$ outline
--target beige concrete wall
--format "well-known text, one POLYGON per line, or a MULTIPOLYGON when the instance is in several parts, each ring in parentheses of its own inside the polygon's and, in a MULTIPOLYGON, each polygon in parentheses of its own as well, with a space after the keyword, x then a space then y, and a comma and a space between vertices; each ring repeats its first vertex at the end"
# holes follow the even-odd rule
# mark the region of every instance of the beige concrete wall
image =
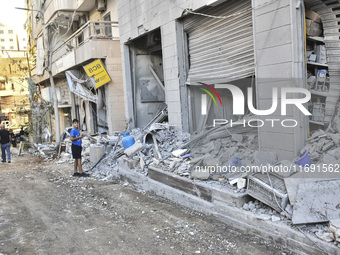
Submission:
MULTIPOLYGON (((273 100, 272 95, 272 89, 275 87, 279 89, 279 96, 281 87, 305 87, 303 71, 304 51, 302 38, 301 23, 301 8, 297 7, 295 1, 285 0, 279 1, 268 4, 263 0, 253 0, 253 11, 256 71, 256 88, 258 109, 265 110, 270 108, 273 100)), ((259 146, 262 151, 274 151, 278 154, 279 160, 286 159, 292 159, 297 156, 305 141, 307 132, 306 118, 296 107, 288 106, 286 116, 281 116, 280 97, 277 110, 272 114, 268 116, 261 116, 261 120, 270 119, 279 119, 277 120, 292 119, 298 121, 298 126, 294 128, 283 127, 279 124, 272 128, 270 123, 259 129, 259 146)))
POLYGON ((124 130, 125 126, 125 113, 124 92, 123 83, 122 68, 120 52, 120 46, 119 41, 114 41, 114 49, 111 56, 106 59, 106 67, 112 81, 105 86, 106 97, 107 107, 107 112, 109 128, 109 133, 111 134, 115 131, 120 131, 124 130))

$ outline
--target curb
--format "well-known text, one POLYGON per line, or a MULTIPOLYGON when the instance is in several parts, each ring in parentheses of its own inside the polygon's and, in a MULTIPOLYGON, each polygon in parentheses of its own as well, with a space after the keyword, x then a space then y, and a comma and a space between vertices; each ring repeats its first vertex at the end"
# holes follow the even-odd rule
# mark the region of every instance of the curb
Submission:
MULTIPOLYGON (((211 201, 204 200, 199 196, 195 195, 176 189, 161 182, 152 179, 140 173, 130 170, 125 166, 119 163, 119 169, 116 171, 109 167, 103 166, 103 169, 109 170, 113 173, 113 177, 129 182, 135 189, 147 192, 161 197, 167 199, 180 205, 208 215, 212 215, 223 222, 247 233, 253 234, 270 241, 275 244, 296 253, 303 255, 319 255, 324 253, 318 248, 299 231, 282 222, 278 222, 264 221, 257 218, 250 212, 241 209, 236 207, 238 203, 235 204, 235 199, 224 201, 221 200, 231 193, 225 193, 221 190, 217 193, 215 189, 208 186, 210 185, 196 184, 208 190, 210 189, 210 194, 218 194, 212 197, 211 201)), ((312 240, 324 249, 330 254, 340 255, 340 249, 332 244, 323 241, 313 236, 309 235, 312 240)), ((163 174, 168 177, 169 175, 181 179, 187 179, 167 173, 153 167, 149 167, 152 171, 156 171, 163 174)), ((239 199, 247 200, 249 196, 244 196, 239 199)), ((188 179, 187 181, 196 183, 188 179)))

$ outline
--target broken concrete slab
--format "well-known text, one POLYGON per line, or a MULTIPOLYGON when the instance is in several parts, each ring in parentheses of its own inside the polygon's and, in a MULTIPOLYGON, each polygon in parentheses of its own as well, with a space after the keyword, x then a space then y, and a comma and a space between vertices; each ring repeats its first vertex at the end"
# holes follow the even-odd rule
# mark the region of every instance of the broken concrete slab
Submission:
POLYGON ((340 188, 340 180, 329 180, 327 181, 321 181, 305 183, 301 183, 298 187, 297 198, 294 207, 292 220, 294 224, 302 224, 311 223, 326 222, 330 220, 339 219, 340 217, 340 198, 339 194, 340 188))
POLYGON ((335 241, 340 242, 340 219, 334 219, 336 220, 331 220, 329 223, 329 230, 332 234, 333 235, 332 237, 335 241))
POLYGON ((327 153, 327 154, 324 155, 322 159, 323 162, 326 163, 330 163, 336 161, 336 158, 332 156, 327 153))
POLYGON ((192 179, 201 180, 205 180, 209 179, 210 175, 210 171, 209 170, 205 168, 206 169, 202 168, 196 168, 192 170, 190 174, 190 178, 192 179))
POLYGON ((260 165, 260 164, 264 165, 269 164, 275 164, 278 160, 277 154, 275 152, 265 151, 256 151, 254 155, 255 163, 255 164, 260 165))
POLYGON ((329 136, 332 140, 336 146, 340 146, 340 134, 338 133, 334 134, 330 133, 329 136))
MULTIPOLYGON (((321 174, 316 172, 312 172, 307 170, 304 172, 299 172, 287 178, 284 178, 285 186, 286 187, 290 203, 293 205, 295 204, 297 192, 299 184, 303 183, 307 183, 319 181, 332 180, 337 179, 339 179, 333 175, 335 174, 329 173, 323 173, 321 174)), ((319 165, 316 165, 312 167, 316 167, 313 169, 317 169, 319 165)))
POLYGON ((219 165, 219 163, 218 159, 215 158, 217 157, 209 156, 207 158, 206 156, 203 160, 203 166, 215 166, 219 165))
POLYGON ((140 141, 136 141, 133 145, 126 149, 124 152, 128 157, 131 157, 135 155, 139 152, 143 150, 145 147, 140 141))

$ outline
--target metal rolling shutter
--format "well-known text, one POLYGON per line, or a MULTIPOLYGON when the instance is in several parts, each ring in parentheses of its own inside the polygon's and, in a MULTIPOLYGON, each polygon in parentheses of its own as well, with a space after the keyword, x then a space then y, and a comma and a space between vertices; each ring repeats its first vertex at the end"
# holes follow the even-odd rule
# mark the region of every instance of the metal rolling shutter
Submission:
POLYGON ((184 20, 184 29, 188 36, 188 45, 190 60, 190 68, 187 82, 193 85, 197 82, 214 83, 221 83, 248 77, 254 74, 254 60, 253 37, 251 1, 231 0, 215 7, 209 7, 199 12, 216 16, 227 16, 247 10, 247 11, 235 16, 225 19, 220 19, 196 15, 192 15, 184 20))

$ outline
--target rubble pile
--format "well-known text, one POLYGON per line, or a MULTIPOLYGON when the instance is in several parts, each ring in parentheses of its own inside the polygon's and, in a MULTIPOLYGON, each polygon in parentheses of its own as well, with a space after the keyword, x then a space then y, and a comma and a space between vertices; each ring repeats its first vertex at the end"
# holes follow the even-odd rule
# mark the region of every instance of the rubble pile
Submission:
POLYGON ((56 154, 57 148, 55 145, 56 144, 34 144, 35 151, 33 153, 35 156, 39 156, 45 158, 51 158, 56 154))
POLYGON ((286 219, 284 214, 279 214, 277 211, 273 210, 269 207, 257 200, 253 201, 251 201, 243 205, 242 209, 252 212, 255 216, 257 218, 263 220, 270 220, 274 222, 286 219))
POLYGON ((308 140, 308 142, 305 146, 300 152, 302 155, 306 150, 309 152, 309 156, 313 163, 331 163, 336 161, 340 159, 340 133, 334 133, 326 132, 322 130, 318 130, 311 134, 311 136, 308 140))
POLYGON ((180 158, 172 159, 172 152, 189 142, 189 134, 183 133, 171 126, 164 124, 154 123, 146 130, 142 130, 138 128, 132 130, 130 135, 134 138, 135 142, 132 146, 124 150, 121 135, 115 137, 116 143, 107 155, 93 171, 91 175, 103 177, 103 176, 110 177, 110 172, 101 166, 105 165, 110 166, 113 170, 117 169, 117 159, 127 162, 129 168, 142 173, 147 174, 147 168, 151 165, 159 167, 165 170, 169 170, 170 165, 174 167, 179 165, 170 162, 182 163, 188 169, 188 162, 180 158))

